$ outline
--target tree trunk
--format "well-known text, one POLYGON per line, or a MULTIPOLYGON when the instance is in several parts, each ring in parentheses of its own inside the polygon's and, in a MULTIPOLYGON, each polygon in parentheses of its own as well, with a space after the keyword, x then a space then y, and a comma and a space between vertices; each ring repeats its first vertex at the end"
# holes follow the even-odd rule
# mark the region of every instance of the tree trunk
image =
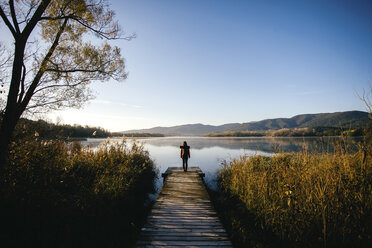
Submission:
POLYGON ((0 131, 0 176, 2 175, 2 171, 6 161, 8 153, 9 145, 11 141, 15 127, 22 113, 19 110, 17 102, 21 82, 23 61, 24 57, 24 52, 26 43, 21 34, 17 38, 15 44, 15 52, 14 56, 13 65, 12 76, 10 84, 6 107, 1 124, 0 131))
POLYGON ((14 118, 10 118, 9 116, 4 115, 4 117, 2 121, 0 132, 0 175, 2 175, 3 171, 2 171, 4 166, 7 161, 9 147, 12 137, 16 124, 19 119, 14 118))

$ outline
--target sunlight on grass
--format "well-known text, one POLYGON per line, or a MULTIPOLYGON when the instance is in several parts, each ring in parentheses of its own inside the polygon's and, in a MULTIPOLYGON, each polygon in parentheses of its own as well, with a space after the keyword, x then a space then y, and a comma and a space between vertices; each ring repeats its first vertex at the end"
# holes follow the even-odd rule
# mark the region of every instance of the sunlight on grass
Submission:
MULTIPOLYGON (((371 166, 372 156, 371 144, 360 144, 357 152, 352 152, 343 143, 339 143, 334 153, 311 153, 305 149, 299 153, 283 153, 268 157, 255 155, 251 157, 243 156, 225 164, 219 172, 218 179, 219 187, 226 196, 237 199, 244 208, 235 210, 241 214, 245 212, 250 214, 255 222, 255 226, 273 233, 279 240, 283 240, 293 245, 333 247, 339 245, 343 247, 348 246, 362 245, 371 240, 371 214, 372 198, 371 191, 372 187, 371 166)), ((244 221, 231 218, 230 222, 235 222, 233 229, 236 235, 240 232, 240 241, 247 239, 244 227, 244 221)))
POLYGON ((124 245, 132 244, 146 215, 149 200, 148 193, 154 193, 154 181, 157 175, 157 170, 147 151, 139 144, 135 142, 128 144, 125 139, 118 142, 105 141, 97 150, 85 149, 77 141, 69 144, 59 141, 39 141, 34 139, 13 143, 10 152, 9 165, 5 167, 4 173, 1 179, 1 212, 6 214, 1 223, 7 226, 5 243, 9 242, 14 245, 29 244, 53 247, 56 241, 60 247, 70 247, 80 243, 84 247, 92 246, 115 247, 119 244, 124 245))

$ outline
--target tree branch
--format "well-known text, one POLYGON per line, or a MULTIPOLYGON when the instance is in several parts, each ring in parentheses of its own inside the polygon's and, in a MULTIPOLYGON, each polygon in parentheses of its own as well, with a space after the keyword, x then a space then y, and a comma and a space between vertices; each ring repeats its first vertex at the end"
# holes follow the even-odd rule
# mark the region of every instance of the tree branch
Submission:
POLYGON ((46 16, 39 18, 42 20, 59 20, 67 18, 69 18, 77 22, 99 36, 108 40, 125 40, 129 41, 137 37, 135 33, 132 34, 132 35, 124 37, 113 37, 115 38, 109 37, 110 34, 114 34, 116 31, 109 32, 105 32, 99 29, 96 29, 89 25, 85 23, 81 20, 75 15, 66 15, 64 16, 46 16))
POLYGON ((34 3, 33 5, 31 1, 30 7, 26 15, 24 15, 24 19, 21 21, 19 21, 19 24, 22 24, 27 22, 29 17, 29 16, 33 10, 33 9, 38 5, 34 3))
POLYGON ((26 39, 27 39, 30 34, 37 24, 41 17, 44 12, 48 6, 51 1, 52 0, 42 0, 41 3, 36 10, 31 18, 29 23, 27 23, 26 27, 23 29, 22 34, 25 35, 26 39))
POLYGON ((14 28, 8 19, 1 6, 0 7, 0 15, 5 23, 7 25, 13 36, 15 39, 17 36, 17 34, 14 28))
POLYGON ((68 18, 72 18, 76 16, 73 15, 65 15, 61 16, 44 16, 40 17, 40 20, 53 20, 51 21, 55 20, 54 21, 58 20, 62 20, 68 18))
POLYGON ((38 89, 34 91, 34 94, 38 93, 46 89, 50 88, 65 87, 75 87, 83 83, 84 81, 81 82, 73 84, 65 85, 60 85, 56 84, 50 85, 40 88, 38 88, 38 89))
POLYGON ((25 110, 30 100, 33 95, 36 88, 40 81, 40 80, 44 73, 46 69, 47 64, 50 58, 58 45, 59 40, 64 30, 67 25, 68 19, 65 19, 63 23, 57 33, 54 41, 48 52, 45 56, 40 66, 40 68, 36 75, 35 75, 34 79, 31 84, 27 91, 27 92, 22 102, 20 107, 20 111, 21 111, 25 110))
POLYGON ((38 107, 42 107, 47 105, 63 102, 68 100, 66 99, 62 99, 58 100, 47 102, 40 104, 31 105, 26 108, 28 109, 36 108, 38 107))
POLYGON ((71 73, 80 72, 93 73, 98 72, 96 73, 101 73, 105 74, 106 72, 102 70, 96 69, 88 70, 90 69, 73 69, 67 70, 53 69, 49 68, 49 69, 44 70, 49 72, 66 73, 71 73))
POLYGON ((9 4, 11 15, 13 22, 15 28, 17 33, 20 33, 20 31, 18 23, 15 12, 14 7, 14 2, 13 0, 9 0, 9 4))
POLYGON ((361 101, 364 102, 365 105, 369 114, 369 115, 372 120, 372 103, 369 97, 369 93, 370 94, 372 95, 372 88, 370 85, 370 89, 366 91, 367 90, 363 89, 363 93, 364 94, 360 95, 357 93, 358 96, 361 101))
POLYGON ((76 18, 71 18, 83 26, 87 28, 98 35, 99 36, 104 38, 108 40, 117 40, 121 39, 129 41, 137 37, 135 36, 137 35, 133 34, 131 36, 120 38, 122 37, 113 37, 115 38, 109 37, 109 35, 114 33, 117 31, 107 32, 103 32, 103 31, 98 29, 94 29, 94 28, 86 24, 80 20, 76 18))

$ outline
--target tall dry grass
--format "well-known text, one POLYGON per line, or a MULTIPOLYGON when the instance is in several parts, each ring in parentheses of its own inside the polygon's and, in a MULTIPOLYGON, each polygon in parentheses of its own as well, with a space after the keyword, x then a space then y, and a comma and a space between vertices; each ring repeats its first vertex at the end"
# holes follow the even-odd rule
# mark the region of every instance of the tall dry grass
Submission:
MULTIPOLYGON (((218 174, 218 182, 220 190, 231 199, 238 199, 243 207, 237 211, 243 215, 247 214, 251 215, 256 227, 274 234, 278 240, 286 241, 290 245, 294 246, 315 247, 366 247, 371 244, 372 190, 372 183, 371 168, 372 154, 371 143, 360 144, 357 152, 350 151, 346 145, 340 143, 332 153, 311 153, 305 149, 301 153, 283 154, 277 154, 271 157, 257 156, 249 157, 243 156, 225 164, 218 174)), ((244 232, 244 222, 234 226, 236 232, 240 232, 240 236, 249 235, 244 232)), ((237 237, 242 241, 239 245, 252 244, 248 237, 237 237)), ((230 219, 230 223, 238 220, 235 215, 235 220, 230 219)))
POLYGON ((125 140, 117 143, 107 141, 95 152, 81 147, 79 143, 68 144, 58 141, 40 141, 33 139, 14 143, 10 150, 9 161, 0 180, 0 213, 1 221, 0 246, 5 247, 115 247, 130 246, 134 241, 148 210, 146 204, 149 200, 148 193, 154 193, 154 181, 157 175, 157 170, 147 151, 139 144, 128 145, 125 140))

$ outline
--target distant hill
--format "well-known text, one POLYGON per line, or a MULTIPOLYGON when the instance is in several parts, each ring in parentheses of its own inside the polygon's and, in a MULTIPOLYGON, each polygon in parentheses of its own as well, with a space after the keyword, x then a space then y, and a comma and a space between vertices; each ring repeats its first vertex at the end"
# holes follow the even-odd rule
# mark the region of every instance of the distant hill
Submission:
POLYGON ((228 132, 257 131, 277 130, 285 128, 293 129, 294 128, 317 127, 325 127, 349 129, 353 129, 363 127, 370 121, 367 112, 359 111, 349 111, 345 112, 327 113, 297 115, 291 118, 285 118, 267 119, 262 121, 242 123, 243 124, 236 123, 232 123, 218 126, 198 124, 191 124, 168 127, 156 127, 148 129, 132 130, 125 131, 121 133, 155 133, 167 135, 204 135, 210 133, 228 132))
POLYGON ((328 127, 348 129, 351 128, 358 128, 363 127, 369 122, 368 113, 360 111, 348 111, 346 112, 327 113, 313 114, 308 114, 298 115, 291 118, 286 118, 268 119, 256 122, 252 122, 244 123, 238 126, 225 131, 259 131, 276 130, 286 128, 293 129, 293 128, 316 127, 328 127))
POLYGON ((242 124, 236 123, 234 123, 217 126, 209 125, 205 125, 198 123, 200 124, 189 124, 170 127, 156 127, 148 129, 130 130, 122 132, 123 133, 155 133, 167 135, 203 135, 209 133, 218 132, 222 132, 229 129, 237 127, 242 124))

